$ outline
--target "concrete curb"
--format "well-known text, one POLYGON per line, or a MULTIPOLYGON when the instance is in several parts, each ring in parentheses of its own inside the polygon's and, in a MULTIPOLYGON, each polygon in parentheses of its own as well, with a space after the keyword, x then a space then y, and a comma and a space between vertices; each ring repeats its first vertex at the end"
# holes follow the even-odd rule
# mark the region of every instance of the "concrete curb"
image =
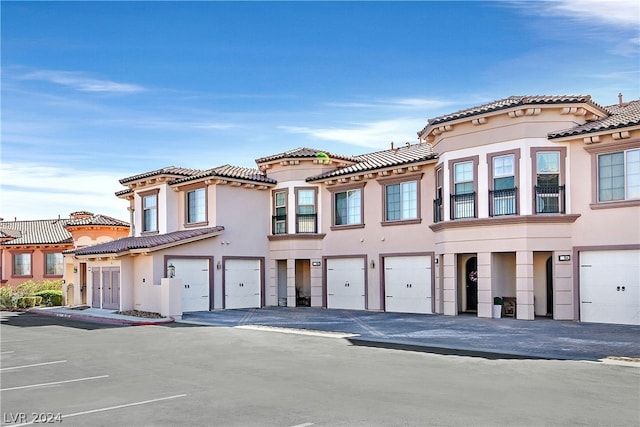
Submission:
POLYGON ((78 313, 79 314, 64 313, 49 309, 43 309, 34 308, 26 310, 26 312, 54 317, 66 318, 96 323, 111 324, 126 326, 141 326, 162 325, 175 322, 175 318, 171 317, 154 320, 140 318, 141 320, 118 318, 113 318, 100 316, 86 315, 78 313))

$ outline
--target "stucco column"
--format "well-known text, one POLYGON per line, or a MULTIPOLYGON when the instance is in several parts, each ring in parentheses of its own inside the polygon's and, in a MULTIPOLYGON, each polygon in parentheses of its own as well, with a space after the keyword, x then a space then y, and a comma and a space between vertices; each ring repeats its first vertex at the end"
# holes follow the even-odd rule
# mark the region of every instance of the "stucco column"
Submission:
POLYGON ((477 279, 477 302, 478 300, 477 313, 477 317, 489 318, 493 317, 492 309, 493 303, 492 294, 491 271, 491 260, 492 254, 488 252, 486 253, 477 253, 477 279))
POLYGON ((448 315, 457 315, 458 313, 457 303, 456 268, 456 255, 451 253, 447 253, 442 256, 443 262, 442 272, 443 276, 442 280, 443 292, 443 314, 448 315))
POLYGON ((287 307, 295 307, 296 303, 295 272, 295 259, 288 258, 287 261, 287 307))
POLYGON ((534 305, 534 278, 533 251, 520 251, 516 253, 516 296, 517 310, 516 317, 520 320, 533 320, 535 316, 534 305))

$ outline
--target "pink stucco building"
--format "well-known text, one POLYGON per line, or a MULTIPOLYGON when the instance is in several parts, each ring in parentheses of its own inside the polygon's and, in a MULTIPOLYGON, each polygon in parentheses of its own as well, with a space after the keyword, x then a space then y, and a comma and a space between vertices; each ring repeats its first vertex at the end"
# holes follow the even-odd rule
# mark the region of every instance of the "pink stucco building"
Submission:
POLYGON ((179 316, 186 311, 273 306, 299 306, 454 315, 465 312, 490 319, 495 296, 508 300, 516 318, 533 321, 537 315, 560 319, 640 325, 640 100, 603 107, 587 96, 523 96, 507 98, 429 120, 418 134, 418 143, 393 146, 386 150, 357 156, 346 156, 317 149, 300 148, 256 159, 256 169, 225 165, 206 170, 169 167, 123 178, 117 196, 130 201, 132 236, 74 251, 75 263, 88 271, 90 302, 95 307, 154 311, 179 316))

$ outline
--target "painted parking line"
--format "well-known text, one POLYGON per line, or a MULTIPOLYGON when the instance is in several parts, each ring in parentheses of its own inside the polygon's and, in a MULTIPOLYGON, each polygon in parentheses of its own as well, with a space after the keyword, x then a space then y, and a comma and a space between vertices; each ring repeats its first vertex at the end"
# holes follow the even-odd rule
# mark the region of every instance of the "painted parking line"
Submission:
POLYGON ((234 328, 241 329, 274 332, 278 332, 288 334, 292 334, 314 336, 336 338, 350 338, 360 336, 356 334, 339 332, 323 331, 289 328, 258 325, 241 325, 234 328))
POLYGON ((58 361, 46 362, 34 364, 18 366, 14 367, 2 368, 0 368, 0 371, 4 371, 11 370, 27 368, 32 367, 41 366, 60 363, 65 363, 68 361, 66 360, 60 360, 58 361))
MULTIPOLYGON (((157 402, 179 398, 188 396, 185 394, 177 395, 154 399, 113 406, 111 407, 101 408, 69 414, 60 415, 61 420, 77 416, 85 415, 112 410, 125 408, 134 406, 138 406, 157 402)), ((16 427, 30 425, 34 424, 38 420, 37 418, 32 421, 20 424, 12 424, 12 427, 16 427)))
POLYGON ((66 380, 58 381, 54 382, 44 383, 29 385, 13 387, 0 389, 0 391, 7 391, 23 389, 41 387, 69 383, 83 381, 98 379, 105 378, 109 377, 109 375, 100 375, 102 376, 97 376, 66 380))
POLYGON ((13 351, 2 351, 4 352, 0 352, 0 355, 6 354, 10 354, 15 352, 13 351))
POLYGON ((293 426, 291 427, 309 427, 313 425, 314 425, 314 423, 308 422, 309 423, 305 423, 293 426))

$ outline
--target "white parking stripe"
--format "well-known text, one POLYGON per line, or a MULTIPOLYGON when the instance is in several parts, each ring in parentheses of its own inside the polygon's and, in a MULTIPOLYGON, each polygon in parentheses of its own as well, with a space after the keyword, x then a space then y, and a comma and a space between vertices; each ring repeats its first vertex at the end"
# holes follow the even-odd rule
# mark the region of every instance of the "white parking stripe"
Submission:
POLYGON ((5 352, 0 352, 0 355, 5 354, 15 353, 13 352, 15 351, 3 351, 5 352))
POLYGON ((7 388, 0 389, 0 391, 6 391, 22 389, 40 387, 74 382, 90 380, 103 378, 107 378, 109 375, 102 375, 100 376, 88 377, 76 379, 45 383, 30 385, 22 386, 7 388))
MULTIPOLYGON (((170 396, 167 397, 154 399, 138 402, 97 409, 91 410, 75 413, 62 415, 61 418, 63 420, 66 418, 106 411, 134 406, 136 406, 167 400, 173 399, 181 397, 186 397, 188 394, 182 394, 178 395, 170 396)), ((29 422, 20 424, 12 424, 12 427, 17 427, 34 424, 35 419, 29 422)))
POLYGON ((294 426, 292 427, 309 427, 315 424, 313 423, 308 422, 310 423, 305 423, 294 426))
POLYGON ((17 369, 40 366, 67 362, 67 360, 60 360, 58 361, 46 362, 42 363, 26 365, 13 367, 4 368, 0 368, 0 371, 12 370, 17 369))

